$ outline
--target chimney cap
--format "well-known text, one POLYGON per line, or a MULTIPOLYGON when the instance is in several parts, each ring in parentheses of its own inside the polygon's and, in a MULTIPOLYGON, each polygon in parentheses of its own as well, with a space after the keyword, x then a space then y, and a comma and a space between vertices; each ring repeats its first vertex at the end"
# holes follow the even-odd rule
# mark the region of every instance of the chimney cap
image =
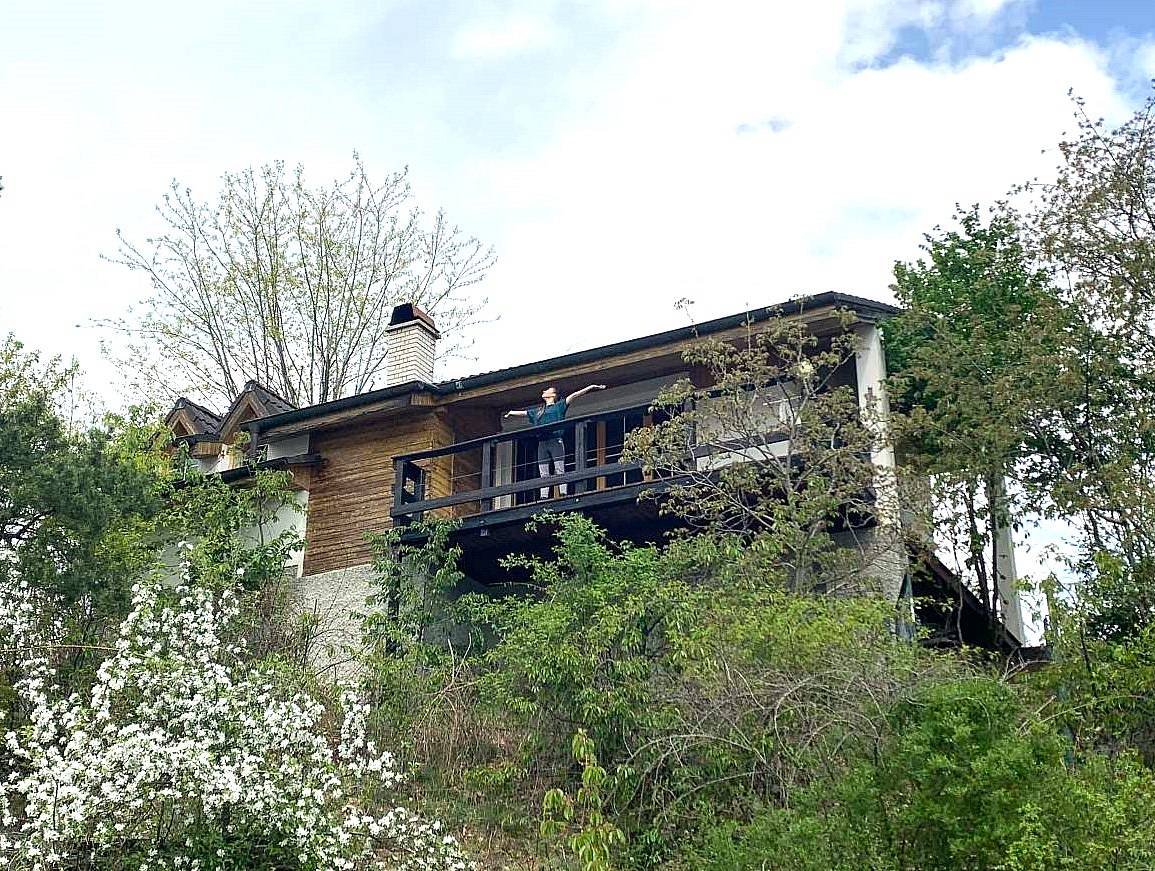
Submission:
POLYGON ((418 322, 430 330, 436 339, 441 336, 432 317, 416 305, 412 303, 404 303, 394 307, 390 318, 389 327, 394 328, 413 322, 418 322))

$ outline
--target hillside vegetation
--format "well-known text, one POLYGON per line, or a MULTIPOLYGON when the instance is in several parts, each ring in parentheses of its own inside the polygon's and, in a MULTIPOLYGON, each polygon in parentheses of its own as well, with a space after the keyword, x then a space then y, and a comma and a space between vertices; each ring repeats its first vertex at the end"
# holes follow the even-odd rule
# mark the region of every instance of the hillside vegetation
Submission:
MULTIPOLYGON (((653 547, 614 542, 584 517, 545 515, 534 522, 554 543, 548 559, 511 555, 507 568, 519 583, 501 595, 450 596, 461 580, 449 525, 430 524, 423 544, 403 546, 395 533, 374 536, 376 583, 342 681, 314 669, 318 626, 295 609, 281 567, 298 542, 289 532, 257 544, 246 535, 290 498, 287 479, 260 471, 241 489, 183 471, 147 410, 78 427, 72 416, 71 371, 7 341, 0 353, 0 773, 0 863, 15 869, 319 869, 335 868, 758 869, 1148 869, 1155 866, 1155 134, 1151 101, 1117 131, 1078 112, 1079 131, 1062 145, 1056 183, 1019 190, 1012 206, 962 208, 951 226, 928 233, 923 259, 895 265, 895 292, 905 311, 885 326, 892 414, 855 413, 857 398, 829 377, 854 351, 852 338, 821 344, 796 322, 781 320, 737 347, 705 342, 689 355, 717 378, 710 402, 633 437, 628 451, 654 472, 683 468, 685 431, 740 433, 760 425, 759 397, 772 397, 795 456, 768 453, 710 476, 690 474, 664 505, 683 519, 684 532, 653 547), (1058 525, 1069 539, 1053 576, 1031 579, 1049 661, 1031 669, 1002 654, 919 645, 908 600, 880 594, 878 566, 932 537, 996 620, 999 526, 1058 525), (899 469, 880 478, 870 456, 893 447, 899 469)), ((657 400, 675 412, 695 391, 680 383, 657 400)))

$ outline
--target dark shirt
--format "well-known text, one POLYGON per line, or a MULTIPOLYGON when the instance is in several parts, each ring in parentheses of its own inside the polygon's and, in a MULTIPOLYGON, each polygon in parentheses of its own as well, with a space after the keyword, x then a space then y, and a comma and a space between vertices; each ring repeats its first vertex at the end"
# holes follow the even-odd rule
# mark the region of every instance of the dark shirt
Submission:
MULTIPOLYGON (((560 422, 565 419, 568 407, 565 399, 560 399, 552 404, 539 406, 535 408, 527 409, 526 413, 530 423, 534 426, 560 422)), ((543 437, 550 438, 564 438, 564 427, 548 431, 543 437)))

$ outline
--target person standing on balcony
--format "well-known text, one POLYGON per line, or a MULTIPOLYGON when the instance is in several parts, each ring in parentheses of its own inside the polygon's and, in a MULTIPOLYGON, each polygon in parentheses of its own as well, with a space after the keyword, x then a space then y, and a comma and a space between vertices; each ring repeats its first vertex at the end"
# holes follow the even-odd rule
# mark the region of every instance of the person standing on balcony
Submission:
MULTIPOLYGON (((541 394, 543 404, 534 408, 506 412, 506 417, 527 417, 531 426, 540 426, 554 423, 559 424, 565 419, 570 404, 590 392, 607 389, 605 384, 593 384, 574 392, 559 400, 555 386, 546 387, 541 394)), ((548 430, 539 437, 537 448, 537 461, 540 478, 546 478, 555 475, 565 475, 565 461, 564 428, 559 425, 556 429, 548 430)), ((540 499, 549 499, 550 490, 548 486, 541 489, 540 499)), ((568 492, 567 484, 563 483, 559 485, 560 495, 565 496, 568 492)))

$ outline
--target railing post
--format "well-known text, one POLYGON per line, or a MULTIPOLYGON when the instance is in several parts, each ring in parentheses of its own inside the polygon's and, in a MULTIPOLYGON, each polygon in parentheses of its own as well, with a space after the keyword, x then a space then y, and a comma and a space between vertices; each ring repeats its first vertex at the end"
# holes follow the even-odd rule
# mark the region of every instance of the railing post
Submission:
MULTIPOLYGON (((404 503, 405 472, 405 468, 408 461, 402 458, 394 458, 395 470, 393 493, 393 505, 395 509, 400 508, 404 503)), ((411 521, 411 517, 407 515, 405 516, 400 516, 395 519, 395 524, 403 526, 408 525, 411 521)))
MULTIPOLYGON (((424 501, 425 497, 426 473, 426 469, 415 463, 410 463, 413 472, 414 490, 414 501, 419 502, 424 501)), ((419 522, 423 520, 424 512, 414 512, 413 519, 419 522)))
MULTIPOLYGON (((491 442, 487 442, 481 445, 481 458, 480 477, 481 489, 486 489, 492 486, 492 458, 495 445, 491 442)), ((479 509, 482 514, 493 510, 493 498, 481 499, 479 509)))
MULTIPOLYGON (((584 471, 587 467, 587 421, 583 420, 575 425, 574 435, 575 451, 575 471, 584 471)), ((574 490, 575 494, 585 493, 588 488, 588 481, 584 479, 574 482, 574 490)))

